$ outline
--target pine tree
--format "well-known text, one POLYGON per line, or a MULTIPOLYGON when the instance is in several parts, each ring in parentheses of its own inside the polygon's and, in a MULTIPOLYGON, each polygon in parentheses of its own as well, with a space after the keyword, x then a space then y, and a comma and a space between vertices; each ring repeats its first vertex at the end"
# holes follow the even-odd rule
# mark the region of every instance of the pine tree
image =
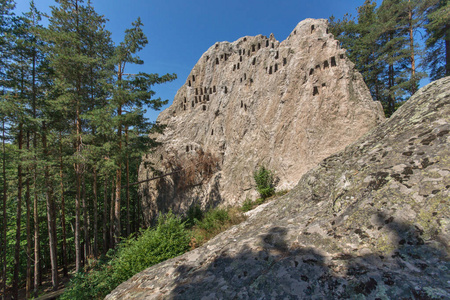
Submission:
POLYGON ((17 192, 16 215, 16 237, 14 253, 14 268, 11 295, 13 299, 18 299, 19 280, 21 263, 21 246, 22 236, 21 232, 22 216, 23 186, 23 176, 25 152, 23 148, 25 127, 28 122, 29 115, 26 108, 28 103, 28 96, 29 54, 27 45, 28 31, 28 25, 23 18, 17 17, 12 18, 10 30, 14 39, 11 45, 10 52, 10 62, 6 71, 4 85, 8 91, 9 106, 13 108, 9 116, 9 123, 10 129, 14 137, 13 143, 17 146, 17 192))
POLYGON ((385 109, 385 113, 389 116, 393 114, 397 107, 396 107, 402 100, 404 92, 401 88, 405 80, 402 75, 408 58, 408 54, 405 50, 404 45, 408 43, 400 21, 403 17, 402 3, 398 0, 384 0, 377 12, 379 20, 377 25, 379 30, 379 37, 378 42, 380 46, 380 55, 379 59, 386 64, 382 74, 382 79, 385 83, 384 97, 385 109))
POLYGON ((330 18, 331 30, 340 41, 343 47, 347 49, 350 60, 354 62, 356 67, 362 74, 365 81, 369 88, 374 99, 380 101, 383 105, 386 115, 390 116, 408 96, 412 95, 417 89, 419 80, 424 76, 423 72, 418 72, 416 66, 416 55, 418 47, 414 40, 414 33, 419 29, 421 22, 419 0, 384 0, 378 8, 376 2, 371 0, 366 0, 362 6, 357 9, 358 13, 356 20, 347 16, 341 21, 330 18))
POLYGON ((379 58, 379 50, 380 46, 378 42, 379 34, 379 27, 377 27, 378 19, 376 7, 377 3, 371 0, 366 0, 363 5, 357 8, 357 18, 355 19, 348 15, 344 16, 343 20, 335 21, 333 17, 330 21, 330 27, 331 31, 340 42, 343 48, 347 49, 347 54, 350 60, 354 63, 356 68, 361 72, 374 100, 381 101, 383 100, 381 93, 384 89, 383 84, 380 80, 380 75, 383 69, 383 65, 379 58))
POLYGON ((12 42, 13 37, 11 34, 11 26, 14 16, 12 12, 14 8, 14 2, 11 0, 0 0, 0 89, 1 87, 0 96, 0 113, 2 125, 2 209, 2 215, 1 246, 1 286, 2 294, 6 296, 7 265, 7 254, 6 250, 7 240, 7 207, 8 193, 7 186, 6 165, 7 161, 6 156, 6 129, 7 115, 11 112, 7 101, 6 80, 6 75, 11 59, 11 52, 13 41, 12 42))
POLYGON ((148 41, 142 29, 143 25, 139 17, 135 22, 132 23, 132 28, 125 31, 125 38, 116 49, 115 59, 117 68, 116 73, 116 78, 113 101, 113 104, 116 109, 117 142, 118 154, 116 158, 117 169, 116 174, 116 185, 114 209, 114 242, 117 244, 121 235, 121 197, 122 175, 122 164, 123 160, 126 155, 123 150, 123 141, 122 132, 124 127, 138 126, 135 120, 144 121, 142 117, 144 113, 143 106, 148 106, 152 109, 158 109, 167 102, 160 99, 152 99, 155 93, 151 90, 151 86, 176 79, 176 74, 167 74, 160 77, 158 74, 153 74, 141 73, 133 75, 125 73, 125 67, 129 64, 136 64, 140 65, 144 62, 135 54, 144 48, 148 41))
POLYGON ((30 113, 32 121, 29 125, 30 129, 32 132, 33 163, 31 168, 32 174, 33 200, 34 240, 34 295, 37 296, 38 288, 41 283, 41 273, 40 238, 40 230, 38 204, 38 140, 38 132, 39 128, 38 111, 39 104, 38 103, 39 94, 38 89, 39 89, 38 80, 47 77, 42 75, 42 73, 46 73, 45 61, 43 53, 40 51, 42 47, 42 42, 39 36, 39 31, 42 27, 40 23, 41 19, 41 15, 34 5, 34 1, 30 1, 30 11, 24 16, 29 24, 30 44, 31 75, 30 90, 30 107, 31 111, 30 113), (38 70, 43 66, 42 70, 38 70))
MULTIPOLYGON (((101 67, 108 55, 108 51, 103 52, 106 46, 111 44, 109 34, 104 28, 105 19, 94 11, 89 1, 85 6, 82 0, 58 0, 59 6, 52 9, 52 15, 46 35, 49 45, 48 50, 52 67, 55 73, 54 92, 57 96, 53 109, 63 116, 63 120, 75 120, 75 124, 67 124, 63 126, 65 132, 71 132, 74 147, 72 159, 74 166, 76 187, 75 206, 75 236, 76 268, 78 272, 81 268, 81 250, 80 246, 81 218, 80 213, 83 191, 82 184, 84 175, 89 165, 89 142, 88 129, 84 114, 88 111, 94 109, 99 105, 94 90, 98 88, 99 82, 109 74, 101 67)), ((85 254, 89 255, 89 215, 86 207, 83 219, 85 254)))
POLYGON ((426 61, 430 70, 430 76, 432 80, 436 80, 445 76, 450 76, 450 1, 446 0, 428 0, 423 2, 423 10, 425 13, 425 26, 427 34, 426 44, 427 48, 427 54, 426 61))
POLYGON ((378 23, 378 18, 376 8, 377 5, 375 1, 366 0, 364 5, 358 8, 358 24, 357 26, 359 37, 355 42, 355 46, 360 55, 357 65, 358 70, 360 70, 369 88, 374 99, 382 102, 383 100, 381 93, 383 89, 383 84, 380 80, 380 75, 383 69, 383 64, 381 63, 379 58, 380 54, 379 50, 380 46, 377 42, 380 34, 377 27, 373 25, 378 23))

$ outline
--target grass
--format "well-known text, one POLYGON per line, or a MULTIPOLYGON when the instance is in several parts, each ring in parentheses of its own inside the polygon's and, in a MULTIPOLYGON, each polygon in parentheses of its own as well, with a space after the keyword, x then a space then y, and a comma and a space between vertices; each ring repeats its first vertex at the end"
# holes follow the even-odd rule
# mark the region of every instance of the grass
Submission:
POLYGON ((262 204, 266 202, 266 200, 273 199, 273 198, 282 196, 288 193, 290 191, 288 190, 280 190, 280 191, 273 193, 275 194, 270 197, 266 198, 258 198, 254 201, 248 198, 244 201, 240 209, 241 209, 242 212, 246 212, 251 210, 262 204))
POLYGON ((207 212, 200 221, 197 218, 190 230, 192 236, 190 244, 192 250, 193 249, 202 245, 215 236, 220 233, 228 229, 234 225, 238 224, 245 220, 245 218, 240 209, 236 208, 229 208, 225 209, 217 208, 207 212))

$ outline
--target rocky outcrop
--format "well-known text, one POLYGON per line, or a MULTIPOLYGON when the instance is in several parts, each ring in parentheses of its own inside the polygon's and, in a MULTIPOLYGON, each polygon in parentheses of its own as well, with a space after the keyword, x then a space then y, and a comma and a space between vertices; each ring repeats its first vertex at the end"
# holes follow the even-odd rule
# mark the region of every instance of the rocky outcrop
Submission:
POLYGON ((280 43, 272 35, 268 38, 264 36, 244 37, 232 43, 224 42, 217 43, 204 53, 175 97, 172 105, 159 115, 158 122, 168 125, 163 135, 157 137, 162 146, 150 154, 146 155, 140 169, 140 180, 145 180, 161 173, 169 173, 182 167, 184 171, 156 181, 151 181, 141 185, 144 211, 148 220, 152 219, 156 212, 171 209, 177 212, 183 212, 195 202, 203 207, 238 203, 256 195, 252 174, 258 166, 264 165, 275 172, 279 179, 277 189, 291 189, 304 173, 326 157, 342 149, 382 121, 384 117, 381 105, 373 101, 361 75, 357 72, 327 28, 327 21, 308 19, 298 24, 287 39, 280 43))
POLYGON ((200 248, 152 267, 136 275, 112 292, 106 299, 450 299, 450 76, 420 90, 389 119, 340 153, 328 157, 302 177, 298 184, 290 193, 270 203, 243 223, 221 234, 200 248))

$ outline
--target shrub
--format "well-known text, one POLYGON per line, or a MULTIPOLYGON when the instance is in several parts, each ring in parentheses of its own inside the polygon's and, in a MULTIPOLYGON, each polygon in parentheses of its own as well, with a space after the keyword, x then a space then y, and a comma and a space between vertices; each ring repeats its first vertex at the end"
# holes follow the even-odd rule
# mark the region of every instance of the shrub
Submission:
POLYGON ((184 221, 170 213, 159 218, 156 227, 141 231, 141 235, 137 237, 131 237, 122 241, 117 247, 115 251, 110 250, 105 258, 98 261, 89 272, 82 272, 75 274, 65 292, 60 298, 68 300, 77 299, 102 299, 121 283, 127 280, 135 274, 155 264, 182 254, 190 249, 201 245, 212 237, 235 224, 242 222, 245 218, 238 209, 214 209, 203 213, 198 206, 191 209, 184 221), (188 220, 195 224, 190 230, 186 229, 188 220))
POLYGON ((275 195, 278 196, 282 196, 288 193, 290 191, 286 189, 282 189, 284 190, 276 191, 275 195))
POLYGON ((263 200, 273 195, 274 195, 275 191, 274 184, 274 177, 273 172, 267 169, 263 166, 261 166, 254 174, 254 179, 256 183, 256 187, 258 192, 263 200))
POLYGON ((114 259, 113 267, 117 276, 123 282, 135 274, 153 265, 168 259, 182 254, 188 250, 190 238, 189 232, 185 228, 185 224, 170 212, 167 215, 160 217, 156 228, 144 231, 141 237, 134 239, 126 240, 123 245, 119 248, 116 261, 114 259))
POLYGON ((202 220, 198 220, 196 223, 197 227, 207 231, 213 231, 220 228, 223 225, 230 219, 228 213, 226 209, 222 209, 218 208, 214 209, 207 212, 202 220))
POLYGON ((241 209, 244 212, 251 211, 249 210, 253 209, 254 205, 253 201, 251 199, 247 198, 243 203, 241 209))
POLYGON ((199 205, 192 205, 188 210, 186 214, 186 216, 184 220, 185 223, 187 228, 190 228, 195 225, 198 221, 203 219, 204 215, 204 213, 201 209, 199 205))
POLYGON ((170 212, 168 214, 159 218, 156 228, 152 228, 142 231, 142 235, 137 238, 132 237, 123 241, 118 247, 117 251, 111 256, 109 261, 103 263, 99 263, 94 270, 89 273, 77 273, 71 281, 71 285, 62 296, 61 299, 101 299, 121 283, 127 280, 135 274, 153 265, 168 259, 180 255, 189 250, 190 234, 185 228, 185 224, 170 212))
POLYGON ((230 208, 224 209, 220 208, 216 208, 209 211, 205 213, 203 219, 196 221, 196 225, 192 228, 192 232, 193 236, 191 240, 191 248, 195 248, 200 246, 213 237, 219 233, 227 229, 236 224, 238 224, 244 220, 245 218, 240 210, 236 208, 230 208))

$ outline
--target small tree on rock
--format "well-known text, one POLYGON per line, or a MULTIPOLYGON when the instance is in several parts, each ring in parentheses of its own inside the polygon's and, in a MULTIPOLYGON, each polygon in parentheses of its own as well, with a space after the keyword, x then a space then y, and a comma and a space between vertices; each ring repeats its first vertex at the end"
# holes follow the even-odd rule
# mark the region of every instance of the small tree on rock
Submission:
POLYGON ((262 199, 265 199, 273 195, 274 195, 275 191, 274 184, 274 173, 263 166, 261 166, 254 174, 254 179, 256 183, 256 187, 259 194, 262 199))

